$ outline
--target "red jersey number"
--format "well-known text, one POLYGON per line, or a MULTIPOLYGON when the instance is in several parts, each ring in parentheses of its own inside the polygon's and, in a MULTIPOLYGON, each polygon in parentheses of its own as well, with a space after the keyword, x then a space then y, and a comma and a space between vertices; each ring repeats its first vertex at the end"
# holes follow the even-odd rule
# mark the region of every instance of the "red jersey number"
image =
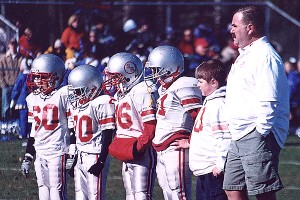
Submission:
MULTIPOLYGON (((42 110, 42 118, 41 120, 37 114, 36 116, 35 114, 34 119, 36 123, 35 130, 36 130, 42 125, 45 129, 46 130, 55 130, 58 126, 59 122, 58 115, 58 108, 56 105, 52 104, 47 104, 42 110)), ((41 108, 38 106, 34 106, 33 109, 34 112, 39 113, 41 112, 41 108)))
POLYGON ((166 114, 164 107, 164 102, 166 99, 168 95, 167 93, 166 95, 165 95, 161 97, 158 109, 158 112, 156 112, 160 115, 165 116, 165 112, 166 114))
POLYGON ((194 130, 193 128, 194 132, 198 132, 198 134, 201 130, 202 132, 203 126, 203 116, 205 112, 205 107, 199 112, 203 112, 198 114, 201 114, 200 117, 199 121, 197 118, 195 121, 194 126, 194 130))
POLYGON ((131 110, 131 106, 127 103, 124 103, 116 107, 117 120, 119 125, 122 129, 129 129, 132 125, 132 121, 130 115, 126 112, 131 110))
POLYGON ((84 115, 79 119, 78 120, 78 116, 74 116, 75 125, 76 129, 76 133, 78 133, 78 137, 81 142, 88 142, 92 139, 93 135, 93 131, 92 120, 89 116, 84 115))

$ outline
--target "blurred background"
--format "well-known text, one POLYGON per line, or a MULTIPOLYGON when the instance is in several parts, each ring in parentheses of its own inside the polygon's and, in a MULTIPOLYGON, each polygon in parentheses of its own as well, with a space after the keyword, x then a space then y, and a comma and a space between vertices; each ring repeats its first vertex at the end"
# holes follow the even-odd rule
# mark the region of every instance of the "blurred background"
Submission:
POLYGON ((132 19, 139 23, 147 23, 155 36, 162 40, 170 33, 174 40, 178 40, 183 30, 188 27, 195 28, 200 24, 206 24, 216 36, 221 48, 226 45, 225 35, 228 30, 228 26, 231 22, 232 12, 239 6, 250 3, 259 5, 265 10, 266 18, 266 34, 271 41, 285 60, 292 56, 298 59, 300 46, 299 36, 300 30, 300 1, 296 0, 280 0, 247 2, 234 0, 230 0, 194 1, 196 0, 182 1, 175 0, 169 1, 149 1, 145 0, 133 1, 129 0, 117 1, 87 0, 83 1, 77 0, 6 0, 0 1, 1 9, 0 27, 7 33, 6 39, 8 42, 11 36, 8 29, 21 35, 26 27, 30 27, 33 33, 34 39, 42 50, 47 49, 49 45, 54 43, 55 39, 60 37, 65 27, 67 27, 68 18, 73 14, 78 14, 82 16, 84 28, 87 31, 92 24, 95 16, 100 16, 105 18, 107 25, 109 25, 111 33, 117 36, 120 30, 127 19, 132 19))

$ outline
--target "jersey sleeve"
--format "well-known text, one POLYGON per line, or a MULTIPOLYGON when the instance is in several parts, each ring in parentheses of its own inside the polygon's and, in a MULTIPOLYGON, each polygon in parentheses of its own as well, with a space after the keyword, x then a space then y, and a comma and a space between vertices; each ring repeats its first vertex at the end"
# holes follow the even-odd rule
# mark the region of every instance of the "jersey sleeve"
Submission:
POLYGON ((33 113, 33 103, 32 105, 33 101, 32 103, 33 97, 32 99, 33 95, 32 93, 30 94, 26 97, 26 100, 28 108, 28 123, 32 123, 34 122, 33 113))
POLYGON ((209 107, 210 112, 209 117, 209 124, 211 128, 212 133, 216 140, 216 156, 217 154, 216 162, 216 166, 223 171, 227 154, 231 140, 231 136, 228 127, 228 125, 225 119, 224 112, 224 102, 218 101, 217 101, 209 107))
POLYGON ((96 103, 93 104, 93 109, 92 109, 99 123, 101 130, 111 129, 115 129, 115 106, 113 103, 112 98, 107 95, 104 95, 97 99, 96 103))
POLYGON ((155 115, 156 111, 156 101, 158 97, 158 94, 156 88, 153 87, 149 88, 144 87, 143 90, 138 90, 141 92, 135 92, 133 98, 134 98, 133 102, 135 103, 136 110, 137 109, 141 116, 142 122, 146 122, 151 121, 156 119, 155 115))
POLYGON ((196 87, 184 87, 186 88, 182 88, 176 91, 175 94, 180 100, 181 104, 182 105, 184 110, 187 111, 197 108, 200 108, 202 104, 202 97, 200 89, 196 87))

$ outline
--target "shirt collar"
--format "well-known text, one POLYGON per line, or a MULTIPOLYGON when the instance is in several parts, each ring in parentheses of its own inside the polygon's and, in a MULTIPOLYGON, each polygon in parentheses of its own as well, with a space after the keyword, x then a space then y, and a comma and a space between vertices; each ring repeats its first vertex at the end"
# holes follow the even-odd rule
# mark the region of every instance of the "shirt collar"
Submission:
POLYGON ((268 42, 267 41, 267 40, 266 36, 264 36, 260 38, 251 43, 243 48, 239 48, 238 50, 240 54, 244 54, 248 52, 251 48, 256 46, 262 43, 268 42))

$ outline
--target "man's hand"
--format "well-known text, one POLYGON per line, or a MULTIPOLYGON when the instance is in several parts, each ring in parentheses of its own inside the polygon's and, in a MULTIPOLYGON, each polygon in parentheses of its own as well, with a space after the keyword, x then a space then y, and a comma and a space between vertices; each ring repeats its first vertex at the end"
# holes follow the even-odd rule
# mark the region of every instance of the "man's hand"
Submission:
POLYGON ((223 172, 219 169, 216 167, 214 167, 213 172, 212 170, 213 176, 217 177, 221 175, 223 172))

